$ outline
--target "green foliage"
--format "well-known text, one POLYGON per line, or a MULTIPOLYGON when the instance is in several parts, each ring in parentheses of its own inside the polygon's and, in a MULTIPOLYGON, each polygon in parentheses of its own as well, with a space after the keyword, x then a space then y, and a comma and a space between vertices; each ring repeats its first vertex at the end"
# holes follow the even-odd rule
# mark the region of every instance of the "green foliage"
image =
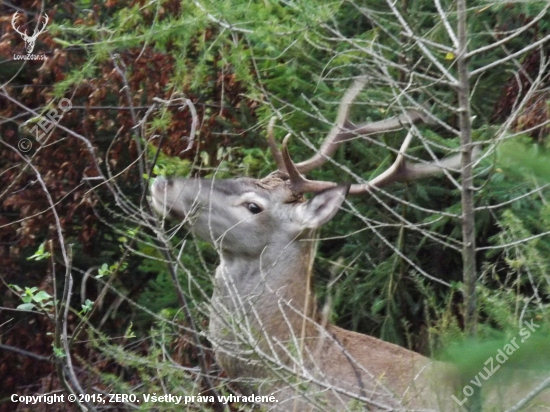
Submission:
MULTIPOLYGON (((158 176, 186 176, 190 173, 191 169, 191 161, 184 159, 183 160, 177 157, 170 157, 161 152, 159 152, 152 146, 148 146, 148 153, 151 159, 158 155, 157 161, 153 169, 153 173, 158 176)), ((149 176, 145 176, 146 179, 149 176)))
POLYGON ((86 314, 90 312, 92 310, 94 302, 88 299, 87 298, 84 304, 82 304, 82 309, 81 314, 86 314))
POLYGON ((33 260, 38 261, 49 258, 51 256, 51 252, 45 251, 45 243, 42 243, 39 247, 37 251, 31 256, 28 257, 27 260, 33 260))
POLYGON ((32 310, 36 308, 40 309, 44 311, 51 311, 53 308, 53 297, 44 290, 40 290, 36 287, 26 287, 23 289, 16 285, 10 285, 11 289, 18 293, 23 303, 16 308, 19 310, 32 310))
POLYGON ((123 262, 121 263, 115 263, 109 266, 107 263, 103 263, 99 269, 98 268, 98 273, 97 278, 99 279, 105 276, 114 274, 116 272, 125 270, 127 268, 128 264, 127 262, 123 262))
POLYGON ((477 340, 466 340, 454 343, 447 348, 441 359, 452 363, 457 366, 457 371, 464 381, 468 382, 480 372, 485 376, 490 375, 491 379, 487 381, 487 385, 508 385, 516 382, 519 372, 526 373, 526 371, 537 372, 547 372, 550 367, 550 361, 547 357, 541 355, 550 351, 550 337, 547 331, 536 329, 540 324, 525 321, 529 326, 524 325, 513 334, 507 336, 502 332, 499 336, 481 341, 477 340), (494 376, 490 373, 490 371, 494 371, 494 376))
POLYGON ((67 357, 67 353, 61 348, 57 347, 52 343, 53 354, 55 358, 59 359, 63 359, 67 357))
POLYGON ((499 147, 498 160, 498 166, 504 170, 508 174, 514 175, 520 178, 529 179, 535 178, 543 183, 550 183, 550 142, 547 142, 547 147, 537 144, 533 144, 528 137, 524 137, 507 141, 499 147))
MULTIPOLYGON (((113 343, 109 338, 96 331, 90 335, 92 346, 98 350, 103 358, 115 362, 122 367, 125 372, 134 375, 133 383, 120 379, 119 375, 104 371, 95 370, 104 385, 108 388, 110 393, 135 394, 142 402, 136 403, 141 411, 157 411, 159 407, 159 402, 143 402, 143 395, 155 395, 170 394, 174 396, 198 396, 203 390, 198 379, 186 368, 177 363, 173 358, 182 355, 181 348, 172 348, 173 342, 177 340, 181 332, 177 324, 165 317, 159 317, 149 332, 148 337, 148 351, 145 355, 122 344, 113 343), (140 382, 136 386, 135 382, 140 382)), ((171 402, 162 403, 162 411, 181 411, 183 406, 188 411, 206 411, 211 410, 207 403, 190 402, 184 405, 171 402)), ((124 340, 134 338, 133 333, 127 333, 124 340)), ((162 311, 161 315, 166 316, 168 312, 162 311)), ((131 322, 126 332, 131 331, 131 322)))
MULTIPOLYGON (((499 150, 497 176, 506 178, 498 180, 498 184, 505 189, 503 201, 520 197, 500 213, 498 223, 501 230, 489 239, 496 248, 488 252, 489 257, 502 256, 506 265, 500 267, 490 266, 493 276, 502 279, 499 286, 523 293, 535 293, 535 299, 540 305, 550 293, 549 283, 547 278, 550 267, 550 240, 544 235, 550 231, 550 211, 548 203, 544 201, 544 192, 532 191, 547 182, 549 174, 548 164, 548 155, 537 145, 522 140, 507 141, 499 150)), ((538 313, 548 319, 548 314, 538 313)))

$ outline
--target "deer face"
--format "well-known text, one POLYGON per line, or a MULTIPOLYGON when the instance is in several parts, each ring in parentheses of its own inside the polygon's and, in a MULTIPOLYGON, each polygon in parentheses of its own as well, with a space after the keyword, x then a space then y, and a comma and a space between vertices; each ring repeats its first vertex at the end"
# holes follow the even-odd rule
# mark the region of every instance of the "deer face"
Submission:
POLYGON ((244 178, 223 180, 193 179, 181 179, 167 180, 163 178, 156 178, 151 188, 153 207, 163 216, 174 218, 185 223, 200 237, 227 252, 246 256, 258 255, 269 245, 284 247, 298 237, 302 232, 316 228, 329 221, 338 211, 347 194, 348 186, 338 186, 318 194, 307 202, 300 194, 292 193, 288 179, 271 176, 261 180, 244 178))

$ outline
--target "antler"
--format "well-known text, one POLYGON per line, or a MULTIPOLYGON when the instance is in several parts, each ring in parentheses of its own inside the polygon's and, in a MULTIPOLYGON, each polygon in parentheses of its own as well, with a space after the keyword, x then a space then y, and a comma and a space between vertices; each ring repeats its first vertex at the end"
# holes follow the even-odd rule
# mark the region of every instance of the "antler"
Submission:
POLYGON ((49 17, 45 12, 45 17, 43 23, 42 29, 38 31, 38 29, 36 28, 33 33, 33 37, 36 37, 45 30, 46 27, 48 22, 49 22, 49 17))
POLYGON ((410 131, 406 137, 393 164, 380 175, 364 184, 353 184, 350 188, 349 194, 358 194, 371 193, 373 189, 381 188, 389 185, 395 182, 414 180, 442 173, 445 170, 457 170, 461 164, 461 155, 459 154, 439 161, 424 163, 408 163, 405 157, 405 153, 412 139, 413 135, 410 131))
MULTIPOLYGON (((32 36, 29 36, 32 38, 36 37, 45 30, 46 26, 49 21, 49 17, 45 12, 44 16, 45 16, 43 23, 43 25, 41 29, 35 28, 32 36)), ((21 32, 16 26, 16 22, 18 17, 18 10, 12 17, 12 26, 17 33, 24 37, 30 37, 27 35, 27 31, 25 29, 25 33, 21 32)))
MULTIPOLYGON (((422 121, 428 123, 430 122, 420 111, 414 110, 410 110, 403 114, 380 121, 371 123, 367 122, 356 125, 352 124, 348 119, 351 106, 355 99, 367 83, 367 79, 364 77, 356 79, 349 89, 345 93, 340 104, 335 125, 325 139, 317 153, 309 159, 295 165, 296 169, 301 173, 307 173, 312 170, 321 166, 334 154, 340 144, 355 137, 403 129, 404 125, 417 123, 422 121)), ((268 127, 268 142, 279 169, 282 172, 286 172, 280 160, 282 156, 274 141, 273 134, 273 127, 275 118, 272 118, 268 127)))
POLYGON ((16 32, 22 36, 27 36, 26 31, 23 33, 20 31, 19 30, 17 26, 16 28, 16 23, 18 16, 18 12, 19 14, 18 10, 12 17, 12 26, 16 32))
MULTIPOLYGON (((389 185, 395 182, 414 180, 442 173, 445 170, 455 170, 459 168, 461 163, 461 155, 456 155, 440 161, 425 163, 415 163, 409 164, 406 160, 405 153, 412 139, 413 135, 409 132, 400 149, 396 159, 392 165, 382 173, 375 178, 363 184, 351 184, 349 191, 350 195, 364 194, 371 193, 374 189, 378 189, 389 185)), ((287 135, 283 142, 283 146, 282 157, 284 161, 285 167, 290 179, 292 191, 299 193, 307 193, 305 192, 317 193, 326 189, 337 186, 337 183, 328 181, 314 181, 306 179, 298 170, 289 155, 287 146, 290 135, 287 135)))
MULTIPOLYGON (((294 164, 288 152, 289 133, 284 139, 282 152, 278 149, 273 136, 273 130, 275 118, 272 118, 268 126, 268 142, 280 172, 287 174, 290 178, 292 190, 297 193, 318 192, 338 185, 333 182, 308 180, 302 175, 325 163, 333 154, 340 144, 356 136, 402 129, 404 125, 426 120, 422 113, 415 110, 407 111, 405 114, 374 123, 364 123, 356 126, 351 124, 348 119, 350 107, 353 101, 366 84, 366 80, 362 78, 355 81, 345 94, 339 108, 336 124, 323 143, 318 153, 306 161, 294 164)), ((440 161, 425 163, 414 163, 410 164, 406 161, 405 154, 412 140, 413 134, 409 132, 403 143, 393 164, 377 177, 364 184, 352 184, 348 194, 360 194, 369 193, 376 188, 381 188, 394 182, 418 179, 440 173, 447 169, 456 169, 460 166, 461 156, 457 155, 440 161)))
POLYGON ((283 173, 287 173, 284 161, 283 162, 283 157, 275 141, 273 130, 276 119, 276 117, 272 117, 268 125, 267 130, 267 138, 270 149, 277 165, 278 170, 283 173))

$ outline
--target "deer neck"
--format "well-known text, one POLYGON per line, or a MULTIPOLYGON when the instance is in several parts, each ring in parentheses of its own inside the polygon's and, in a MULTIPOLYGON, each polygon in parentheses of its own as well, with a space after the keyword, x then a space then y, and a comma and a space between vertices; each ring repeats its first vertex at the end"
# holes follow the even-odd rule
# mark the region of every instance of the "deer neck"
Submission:
MULTIPOLYGON (((256 319, 259 326, 271 336, 287 335, 304 331, 305 320, 317 319, 316 303, 311 284, 311 270, 315 246, 313 241, 298 239, 280 247, 271 245, 266 247, 261 255, 256 257, 244 256, 237 256, 221 251, 221 262, 216 272, 215 286, 213 304, 216 309, 248 319, 256 319)), ((315 328, 309 327, 307 332, 310 337, 315 328)))

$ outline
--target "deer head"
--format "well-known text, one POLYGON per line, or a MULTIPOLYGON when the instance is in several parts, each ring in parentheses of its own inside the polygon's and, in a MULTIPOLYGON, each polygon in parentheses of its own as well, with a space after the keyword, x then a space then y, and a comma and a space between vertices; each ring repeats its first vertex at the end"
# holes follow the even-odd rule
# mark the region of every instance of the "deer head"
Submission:
POLYGON ((225 253, 241 256, 259 256, 268 245, 274 248, 283 248, 294 240, 301 233, 308 229, 314 229, 327 222, 335 215, 344 200, 348 190, 348 185, 337 186, 330 188, 319 194, 309 201, 305 202, 301 193, 295 190, 287 174, 275 173, 259 181, 247 178, 224 180, 188 179, 167 180, 162 178, 156 178, 151 189, 154 208, 160 213, 175 218, 190 225, 197 235, 215 245, 225 253))
POLYGON ((49 20, 48 14, 43 15, 45 16, 43 22, 42 28, 39 31, 38 28, 35 29, 32 36, 27 35, 27 30, 23 34, 16 25, 18 15, 17 11, 12 18, 12 25, 15 31, 20 34, 25 43, 25 47, 28 54, 32 53, 35 46, 36 39, 41 33, 45 31, 46 26, 49 20))

